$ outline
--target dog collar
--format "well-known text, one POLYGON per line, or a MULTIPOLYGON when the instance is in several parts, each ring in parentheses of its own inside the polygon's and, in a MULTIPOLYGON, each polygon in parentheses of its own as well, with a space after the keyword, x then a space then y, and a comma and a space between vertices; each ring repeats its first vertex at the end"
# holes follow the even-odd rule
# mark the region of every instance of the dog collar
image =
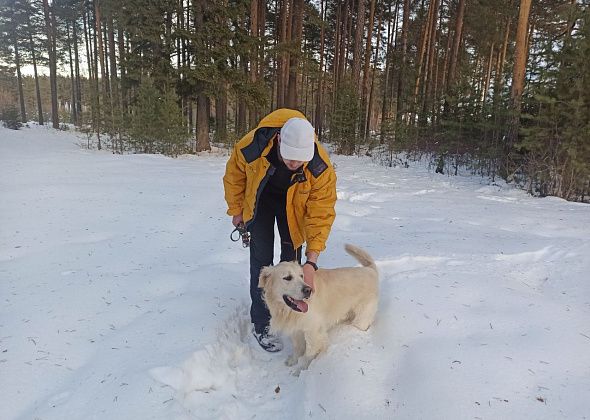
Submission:
POLYGON ((317 272, 318 268, 317 264, 313 262, 308 260, 308 261, 305 262, 304 265, 306 264, 311 265, 314 269, 315 272, 316 270, 317 272))

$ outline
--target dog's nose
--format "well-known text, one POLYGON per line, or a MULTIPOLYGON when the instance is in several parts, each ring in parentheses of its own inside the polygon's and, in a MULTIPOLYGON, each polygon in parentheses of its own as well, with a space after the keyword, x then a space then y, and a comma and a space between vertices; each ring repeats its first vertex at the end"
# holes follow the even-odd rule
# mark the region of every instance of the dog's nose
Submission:
POLYGON ((311 287, 307 286, 303 286, 302 291, 303 294, 305 298, 309 298, 311 294, 312 290, 311 287))

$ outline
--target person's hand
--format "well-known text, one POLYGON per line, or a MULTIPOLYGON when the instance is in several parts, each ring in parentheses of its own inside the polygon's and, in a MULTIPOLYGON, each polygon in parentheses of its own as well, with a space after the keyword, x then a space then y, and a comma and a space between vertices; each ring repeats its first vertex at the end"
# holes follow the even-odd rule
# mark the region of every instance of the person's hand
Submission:
POLYGON ((234 216, 233 216, 232 220, 232 224, 236 227, 241 223, 243 223, 243 218, 242 214, 234 216))
POLYGON ((311 287, 312 291, 314 291, 314 280, 315 272, 314 268, 310 265, 308 264, 304 264, 303 267, 304 281, 307 285, 311 287))

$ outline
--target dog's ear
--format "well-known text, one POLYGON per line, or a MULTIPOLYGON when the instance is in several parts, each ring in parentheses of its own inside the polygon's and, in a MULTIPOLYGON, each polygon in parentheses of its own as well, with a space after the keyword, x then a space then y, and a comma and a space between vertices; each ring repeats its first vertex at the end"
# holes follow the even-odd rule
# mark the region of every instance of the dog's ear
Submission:
POLYGON ((262 268, 260 274, 258 283, 258 287, 261 288, 265 288, 271 275, 272 270, 272 266, 267 266, 262 268))

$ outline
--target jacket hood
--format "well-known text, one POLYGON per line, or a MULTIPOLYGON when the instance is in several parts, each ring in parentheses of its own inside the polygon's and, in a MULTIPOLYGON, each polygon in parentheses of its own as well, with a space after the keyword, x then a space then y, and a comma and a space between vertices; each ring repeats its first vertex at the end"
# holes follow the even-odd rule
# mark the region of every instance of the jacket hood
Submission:
POLYGON ((257 128, 264 127, 282 127, 288 119, 295 117, 300 118, 306 119, 305 115, 299 111, 291 109, 285 108, 281 108, 276 110, 269 114, 260 121, 257 128))

